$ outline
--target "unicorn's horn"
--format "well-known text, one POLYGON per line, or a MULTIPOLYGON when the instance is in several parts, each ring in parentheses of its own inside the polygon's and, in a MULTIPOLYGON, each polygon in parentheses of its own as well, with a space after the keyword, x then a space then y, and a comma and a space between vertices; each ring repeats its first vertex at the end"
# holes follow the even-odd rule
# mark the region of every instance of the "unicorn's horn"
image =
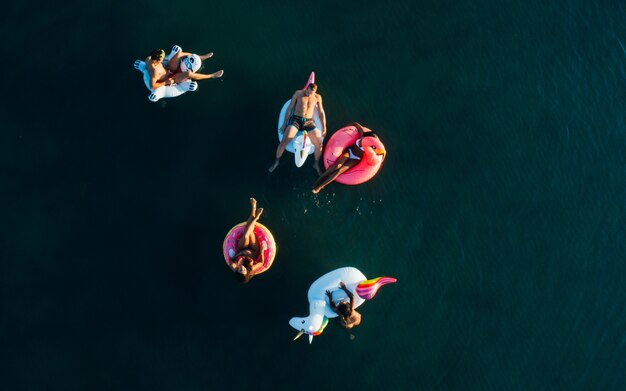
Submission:
POLYGON ((356 288, 356 294, 363 299, 368 300, 374 297, 381 286, 391 283, 397 282, 397 279, 390 277, 378 277, 378 278, 362 281, 356 288))
POLYGON ((293 341, 298 340, 296 339, 300 338, 305 332, 303 328, 302 331, 301 329, 295 337, 294 337, 293 341))
POLYGON ((310 335, 309 333, 309 344, 311 344, 313 339, 313 335, 310 335))

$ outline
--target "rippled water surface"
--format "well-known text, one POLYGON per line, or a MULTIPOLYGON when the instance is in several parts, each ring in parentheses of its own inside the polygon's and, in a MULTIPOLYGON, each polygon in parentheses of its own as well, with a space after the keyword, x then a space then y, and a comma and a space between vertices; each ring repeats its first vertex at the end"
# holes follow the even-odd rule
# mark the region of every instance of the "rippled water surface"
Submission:
POLYGON ((2 220, 0 227, 0 341, 3 353, 0 380, 10 390, 400 389, 405 390, 621 390, 626 383, 625 190, 626 7, 618 1, 398 1, 376 3, 323 1, 298 5, 285 2, 151 2, 55 4, 13 4, 5 10, 0 27, 8 53, 0 149, 2 220), (356 120, 376 130, 389 152, 380 173, 368 183, 354 187, 332 184, 315 197, 309 191, 316 176, 308 164, 298 170, 287 155, 273 175, 267 173, 277 143, 275 127, 280 107, 314 70, 327 113, 329 133, 356 120), (351 337, 334 322, 309 346, 303 339, 293 343, 288 319, 308 313, 307 289, 314 280, 331 269, 350 265, 371 277, 386 275, 399 279, 360 308, 364 320, 351 337), (153 105, 132 63, 156 48, 175 44, 193 52, 216 52, 205 64, 205 72, 226 69, 222 80, 201 81, 199 91, 153 105), (265 210, 262 222, 274 232, 280 249, 272 269, 245 286, 237 284, 223 262, 220 245, 229 228, 247 217, 249 196, 255 196, 265 210))

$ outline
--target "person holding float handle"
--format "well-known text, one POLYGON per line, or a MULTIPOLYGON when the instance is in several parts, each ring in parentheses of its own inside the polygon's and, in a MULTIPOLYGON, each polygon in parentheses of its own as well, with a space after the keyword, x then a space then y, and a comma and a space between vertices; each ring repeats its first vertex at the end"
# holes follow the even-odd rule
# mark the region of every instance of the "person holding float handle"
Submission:
POLYGON ((367 180, 377 172, 385 157, 386 151, 383 144, 378 138, 377 134, 370 130, 365 128, 356 122, 343 128, 331 137, 324 154, 327 169, 316 181, 313 185, 312 193, 316 194, 327 185, 342 175, 358 165, 364 166, 363 172, 358 174, 364 176, 351 183, 346 181, 342 183, 353 184, 361 183, 362 179, 367 180), (349 131, 355 132, 351 129, 355 129, 359 132, 357 136, 350 136, 349 131), (350 145, 344 145, 352 138, 353 143, 350 145), (328 162, 332 160, 332 164, 328 165, 328 162), (336 142, 338 139, 343 141, 336 142))
POLYGON ((178 45, 174 45, 170 54, 167 57, 163 49, 155 49, 151 53, 144 61, 136 60, 134 64, 134 68, 144 73, 144 81, 147 88, 153 93, 148 97, 151 101, 156 102, 161 98, 178 96, 188 91, 195 91, 198 86, 196 80, 201 80, 221 77, 225 71, 221 70, 210 74, 201 74, 196 72, 201 68, 202 61, 214 56, 212 52, 203 55, 199 55, 185 52, 178 45))
MULTIPOLYGON (((306 131, 307 130, 299 130, 296 134, 292 141, 287 144, 285 150, 294 154, 294 162, 297 167, 302 167, 309 155, 314 154, 316 149, 306 131)), ((295 113, 286 111, 290 106, 292 99, 290 98, 284 103, 278 116, 277 133, 279 143, 283 141, 285 127, 282 125, 295 113)), ((323 129, 319 111, 316 106, 313 112, 312 122, 314 122, 317 129, 323 129)), ((315 83, 315 72, 311 72, 306 83, 302 89, 306 90, 310 84, 315 83)))
POLYGON ((314 168, 320 175, 319 161, 322 155, 322 141, 326 134, 326 120, 322 100, 322 96, 316 93, 318 86, 314 83, 308 83, 304 89, 295 91, 286 112, 286 116, 293 112, 289 118, 285 118, 279 132, 283 133, 283 138, 276 151, 275 162, 269 167, 268 171, 273 172, 279 164, 280 159, 288 145, 300 130, 308 131, 308 136, 315 147, 314 154, 314 168), (316 108, 317 108, 322 125, 322 130, 317 128, 313 119, 313 115, 316 108))
POLYGON ((359 325, 361 321, 361 315, 355 309, 355 300, 354 296, 346 287, 345 283, 342 281, 339 285, 341 289, 345 292, 349 299, 349 302, 344 301, 340 301, 338 305, 334 303, 331 291, 327 290, 325 292, 328 298, 331 309, 338 315, 341 324, 344 328, 349 329, 359 325))
POLYGON ((343 267, 327 273, 313 282, 308 291, 307 295, 309 303, 309 315, 305 317, 294 317, 290 319, 289 325, 298 331, 294 341, 306 333, 309 337, 310 344, 315 336, 320 335, 327 325, 329 318, 342 317, 342 325, 348 328, 358 325, 360 321, 360 315, 353 310, 375 296, 380 287, 398 281, 394 278, 384 276, 368 280, 363 273, 353 267, 343 267), (335 302, 342 303, 335 306, 335 302))

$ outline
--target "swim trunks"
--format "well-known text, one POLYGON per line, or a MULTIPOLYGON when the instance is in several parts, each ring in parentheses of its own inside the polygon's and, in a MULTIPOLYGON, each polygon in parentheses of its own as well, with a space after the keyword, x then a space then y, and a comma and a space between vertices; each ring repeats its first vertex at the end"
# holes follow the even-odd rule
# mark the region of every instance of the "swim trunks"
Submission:
POLYGON ((302 130, 309 131, 317 128, 315 124, 311 118, 306 118, 295 115, 293 115, 289 118, 288 122, 288 126, 292 125, 298 129, 298 131, 302 130))

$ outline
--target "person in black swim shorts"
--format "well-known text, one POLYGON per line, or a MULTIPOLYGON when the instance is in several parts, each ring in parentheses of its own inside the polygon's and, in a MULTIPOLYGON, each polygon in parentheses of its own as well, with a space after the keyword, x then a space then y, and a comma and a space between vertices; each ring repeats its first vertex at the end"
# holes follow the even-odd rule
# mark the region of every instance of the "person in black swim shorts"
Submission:
POLYGON ((311 83, 305 90, 297 90, 293 95, 290 103, 286 111, 287 115, 293 111, 294 114, 283 122, 280 130, 284 135, 282 141, 276 151, 275 162, 268 168, 269 172, 273 172, 279 164, 279 161, 289 143, 296 135, 299 130, 306 130, 315 148, 314 155, 314 168, 320 175, 319 161, 322 155, 322 140, 326 133, 326 120, 322 102, 322 96, 316 93, 317 89, 317 84, 311 83), (317 129, 315 124, 312 119, 314 111, 317 106, 318 111, 323 130, 317 129))

